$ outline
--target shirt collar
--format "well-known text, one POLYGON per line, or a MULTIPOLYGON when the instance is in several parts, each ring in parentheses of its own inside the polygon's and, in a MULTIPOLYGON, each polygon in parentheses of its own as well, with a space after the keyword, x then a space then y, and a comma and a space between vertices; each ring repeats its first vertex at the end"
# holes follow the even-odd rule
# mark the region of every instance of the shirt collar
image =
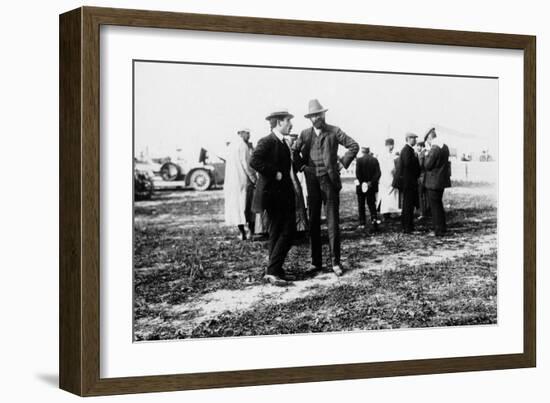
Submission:
POLYGON ((273 127, 272 132, 280 141, 284 141, 284 137, 282 133, 276 128, 274 128, 273 127))
POLYGON ((321 129, 317 129, 314 125, 313 127, 314 131, 317 136, 318 136, 322 133, 321 129))

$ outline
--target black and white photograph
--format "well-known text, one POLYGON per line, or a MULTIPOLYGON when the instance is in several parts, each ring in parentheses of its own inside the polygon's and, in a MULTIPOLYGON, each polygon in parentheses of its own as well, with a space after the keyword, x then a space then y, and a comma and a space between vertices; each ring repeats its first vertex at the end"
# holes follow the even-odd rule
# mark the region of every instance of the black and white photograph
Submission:
MULTIPOLYGON (((499 77, 421 74, 404 72, 316 69, 284 66, 284 55, 274 55, 274 65, 230 65, 167 60, 133 60, 133 341, 142 341, 369 331, 460 326, 497 326, 497 312, 499 77)), ((505 183, 511 193, 515 183, 505 183)))

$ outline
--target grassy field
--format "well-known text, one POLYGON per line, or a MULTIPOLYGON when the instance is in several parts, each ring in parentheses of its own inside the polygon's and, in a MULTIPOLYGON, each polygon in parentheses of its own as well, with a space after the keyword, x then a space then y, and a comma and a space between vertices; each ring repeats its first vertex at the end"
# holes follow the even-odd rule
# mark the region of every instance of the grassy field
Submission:
MULTIPOLYGON (((323 273, 313 278, 306 278, 303 274, 309 263, 309 245, 307 241, 298 242, 290 251, 285 269, 298 279, 293 285, 283 289, 261 283, 268 257, 266 242, 238 241, 236 229, 223 226, 223 191, 194 192, 190 191, 157 192, 151 201, 135 202, 134 280, 135 294, 134 310, 135 340, 154 340, 197 337, 239 336, 462 325, 496 324, 497 313, 496 189, 488 185, 461 183, 447 191, 444 200, 448 213, 449 236, 437 239, 431 235, 429 222, 417 222, 417 233, 410 235, 401 234, 398 218, 383 223, 381 233, 371 235, 357 228, 356 200, 352 182, 345 182, 341 197, 342 254, 346 274, 339 278, 330 273, 323 273)), ((324 253, 328 263, 328 247, 325 242, 324 253)))

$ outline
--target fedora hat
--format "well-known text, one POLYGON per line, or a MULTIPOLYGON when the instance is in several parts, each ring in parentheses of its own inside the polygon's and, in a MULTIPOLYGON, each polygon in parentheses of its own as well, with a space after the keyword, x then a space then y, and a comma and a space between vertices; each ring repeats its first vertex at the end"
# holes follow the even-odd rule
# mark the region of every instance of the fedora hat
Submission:
POLYGON ((325 112, 329 109, 323 108, 323 107, 317 99, 313 99, 309 101, 308 108, 308 113, 303 116, 307 118, 308 118, 313 115, 324 112, 325 112))
POLYGON ((280 109, 271 113, 264 119, 269 120, 272 118, 279 117, 288 117, 292 118, 295 116, 291 114, 290 114, 287 109, 280 109))

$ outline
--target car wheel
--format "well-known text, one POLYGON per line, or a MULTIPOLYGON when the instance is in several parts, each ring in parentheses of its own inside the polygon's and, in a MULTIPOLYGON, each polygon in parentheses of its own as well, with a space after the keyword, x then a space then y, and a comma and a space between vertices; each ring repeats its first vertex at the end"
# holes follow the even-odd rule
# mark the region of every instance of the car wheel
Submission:
POLYGON ((181 175, 181 171, 179 166, 171 162, 165 162, 167 163, 163 164, 160 170, 160 174, 163 180, 166 181, 175 181, 181 175))
POLYGON ((198 191, 204 191, 210 188, 212 183, 212 179, 209 173, 206 170, 200 169, 192 172, 189 183, 192 188, 198 191))

